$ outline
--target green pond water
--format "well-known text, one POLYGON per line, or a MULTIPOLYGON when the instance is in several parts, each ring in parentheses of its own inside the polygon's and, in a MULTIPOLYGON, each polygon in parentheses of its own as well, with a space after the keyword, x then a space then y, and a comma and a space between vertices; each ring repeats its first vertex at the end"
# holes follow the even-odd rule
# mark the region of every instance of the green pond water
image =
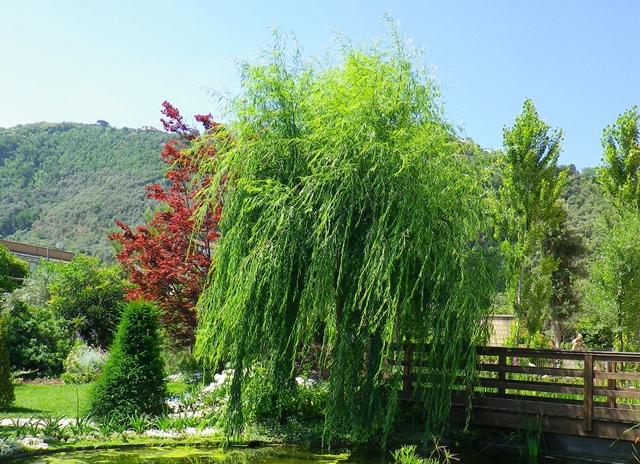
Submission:
MULTIPOLYGON (((84 451, 36 456, 8 461, 14 464, 41 464, 74 463, 79 464, 116 463, 127 464, 131 463, 162 464, 172 463, 187 464, 221 463, 228 464, 312 464, 316 463, 331 464, 384 464, 393 462, 390 452, 386 454, 343 451, 335 454, 329 454, 300 447, 290 446, 279 446, 255 449, 239 448, 226 449, 186 447, 158 447, 84 451)), ((580 464, 595 461, 587 459, 557 458, 540 458, 536 461, 520 459, 517 453, 510 450, 504 450, 480 453, 462 450, 458 455, 460 460, 453 463, 466 464, 508 464, 519 463, 534 464, 563 463, 580 464)))

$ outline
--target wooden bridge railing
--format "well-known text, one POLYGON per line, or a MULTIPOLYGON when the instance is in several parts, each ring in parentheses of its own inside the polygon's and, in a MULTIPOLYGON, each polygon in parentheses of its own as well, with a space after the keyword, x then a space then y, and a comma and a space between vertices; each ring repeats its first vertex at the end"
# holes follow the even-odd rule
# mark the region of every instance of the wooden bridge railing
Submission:
MULTIPOLYGON (((531 420, 539 420, 543 431, 616 439, 620 437, 634 441, 640 434, 639 429, 627 430, 640 422, 640 353, 603 352, 599 351, 582 352, 493 347, 477 347, 480 363, 479 381, 473 388, 473 392, 462 389, 452 391, 452 421, 465 420, 468 406, 472 410, 471 423, 524 429, 531 420)), ((425 348, 405 343, 402 361, 403 377, 402 396, 407 399, 415 397, 418 389, 426 387, 420 383, 421 375, 429 369, 422 365, 421 358, 425 348)))

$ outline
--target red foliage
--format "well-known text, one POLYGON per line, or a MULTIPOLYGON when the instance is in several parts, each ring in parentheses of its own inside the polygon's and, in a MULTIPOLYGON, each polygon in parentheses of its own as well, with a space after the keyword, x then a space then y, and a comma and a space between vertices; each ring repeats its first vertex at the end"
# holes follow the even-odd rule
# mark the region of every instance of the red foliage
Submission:
MULTIPOLYGON (((161 155, 165 163, 170 166, 166 172, 166 178, 170 184, 169 190, 158 184, 147 186, 147 196, 165 204, 168 208, 156 212, 152 220, 145 226, 137 227, 134 232, 126 224, 116 222, 123 231, 109 235, 110 240, 119 242, 123 249, 115 256, 127 272, 135 286, 127 293, 130 299, 142 298, 156 302, 162 313, 162 324, 177 346, 191 346, 195 340, 196 316, 195 306, 204 287, 207 274, 210 266, 213 247, 219 236, 217 224, 220 217, 220 206, 215 211, 209 210, 198 230, 194 230, 193 213, 201 204, 195 195, 211 180, 207 177, 202 178, 196 177, 201 161, 215 155, 215 146, 203 145, 194 153, 186 149, 200 135, 185 124, 178 110, 165 101, 162 112, 169 120, 161 120, 166 130, 176 133, 179 137, 165 145, 161 155)), ((219 125, 211 120, 211 115, 196 117, 209 132, 219 125)))

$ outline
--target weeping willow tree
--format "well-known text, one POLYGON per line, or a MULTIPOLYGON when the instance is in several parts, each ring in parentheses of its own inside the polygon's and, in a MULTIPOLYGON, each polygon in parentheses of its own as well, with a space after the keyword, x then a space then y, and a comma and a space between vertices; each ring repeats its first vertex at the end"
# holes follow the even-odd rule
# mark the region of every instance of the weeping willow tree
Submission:
POLYGON ((339 38, 340 50, 328 60, 304 60, 298 50, 276 33, 273 48, 258 61, 241 66, 242 92, 230 101, 228 130, 214 133, 219 155, 203 169, 218 176, 204 193, 211 202, 222 201, 221 237, 216 250, 209 285, 200 299, 196 354, 211 362, 230 361, 235 369, 226 419, 227 432, 238 433, 244 424, 242 389, 257 362, 268 373, 263 390, 278 406, 281 397, 294 388, 294 364, 314 342, 321 341, 330 380, 330 400, 326 412, 326 430, 331 433, 346 432, 357 439, 384 438, 396 418, 401 373, 389 366, 401 342, 428 343, 427 369, 421 380, 432 386, 421 397, 428 413, 426 424, 430 430, 442 426, 448 417, 451 387, 457 375, 473 381, 475 357, 474 346, 485 341, 490 302, 494 293, 496 264, 478 242, 487 227, 484 176, 466 160, 454 128, 445 120, 438 85, 416 50, 409 48, 394 28, 372 46, 339 38))

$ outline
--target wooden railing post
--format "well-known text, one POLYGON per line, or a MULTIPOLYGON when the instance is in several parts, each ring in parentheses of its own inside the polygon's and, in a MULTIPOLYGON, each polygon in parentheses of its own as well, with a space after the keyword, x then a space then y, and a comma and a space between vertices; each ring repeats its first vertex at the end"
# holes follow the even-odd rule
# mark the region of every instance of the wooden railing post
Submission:
POLYGON ((584 369, 583 373, 584 379, 583 418, 583 430, 586 432, 591 432, 593 419, 593 355, 589 354, 584 354, 584 369))
POLYGON ((499 397, 504 398, 505 396, 505 391, 504 384, 506 380, 506 355, 503 353, 498 356, 498 379, 501 385, 498 389, 498 393, 499 397))
MULTIPOLYGON (((616 361, 609 360, 607 363, 607 369, 609 373, 616 373, 616 361)), ((617 386, 616 384, 617 382, 615 378, 610 378, 607 382, 607 390, 616 390, 617 386)), ((608 408, 616 408, 617 404, 616 397, 614 396, 608 396, 608 408)))
POLYGON ((411 371, 412 373, 413 351, 413 346, 406 342, 404 346, 403 371, 403 393, 404 391, 408 398, 413 390, 411 371))

